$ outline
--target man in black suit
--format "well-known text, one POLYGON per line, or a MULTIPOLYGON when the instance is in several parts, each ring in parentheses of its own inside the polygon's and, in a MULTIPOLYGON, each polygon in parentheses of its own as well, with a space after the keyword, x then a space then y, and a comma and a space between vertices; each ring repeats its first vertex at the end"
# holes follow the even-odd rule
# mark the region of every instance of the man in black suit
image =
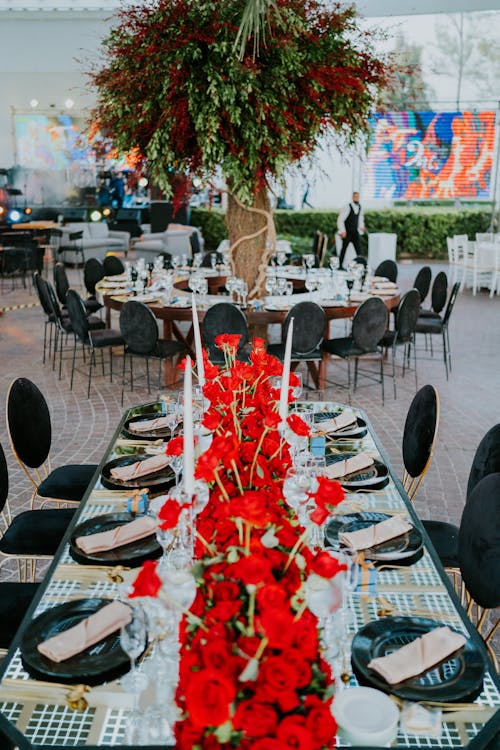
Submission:
POLYGON ((337 222, 338 231, 342 239, 342 245, 339 262, 339 265, 342 270, 346 252, 349 244, 352 243, 355 249, 356 255, 360 255, 360 233, 365 233, 363 211, 359 201, 359 192, 353 192, 352 201, 343 208, 338 217, 337 222))

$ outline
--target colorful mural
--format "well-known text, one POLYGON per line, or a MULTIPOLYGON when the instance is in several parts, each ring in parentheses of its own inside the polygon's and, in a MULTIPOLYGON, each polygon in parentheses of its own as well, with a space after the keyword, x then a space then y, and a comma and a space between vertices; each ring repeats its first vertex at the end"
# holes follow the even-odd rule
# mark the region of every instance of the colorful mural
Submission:
POLYGON ((398 199, 408 200, 470 198, 489 199, 491 194, 491 179, 495 142, 495 111, 474 112, 470 111, 456 112, 405 112, 376 113, 372 119, 370 143, 364 170, 363 194, 365 198, 398 199))

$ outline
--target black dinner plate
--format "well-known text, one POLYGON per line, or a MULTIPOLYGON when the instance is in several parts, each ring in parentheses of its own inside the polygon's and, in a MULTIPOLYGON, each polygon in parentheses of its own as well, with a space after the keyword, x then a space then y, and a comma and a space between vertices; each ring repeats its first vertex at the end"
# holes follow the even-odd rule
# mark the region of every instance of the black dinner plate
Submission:
MULTIPOLYGON (((135 432, 129 429, 131 424, 134 422, 145 421, 152 421, 160 417, 165 416, 162 412, 157 412, 139 415, 135 415, 126 420, 122 429, 122 433, 126 438, 134 440, 141 440, 152 441, 162 439, 170 439, 171 435, 170 428, 165 428, 143 432, 135 432)), ((174 434, 179 432, 182 426, 180 423, 174 430, 174 434)))
MULTIPOLYGON (((378 460, 374 460, 373 465, 359 472, 347 475, 338 480, 345 489, 354 492, 361 490, 376 490, 384 488, 389 483, 389 474, 387 466, 378 460)), ((341 454, 327 454, 326 459, 327 466, 331 465, 340 460, 347 459, 356 455, 356 453, 349 452, 345 452, 341 454)))
POLYGON ((78 654, 61 662, 55 662, 42 655, 37 648, 38 644, 72 627, 110 603, 111 600, 99 598, 89 598, 67 602, 54 607, 42 613, 31 622, 24 632, 20 646, 21 656, 24 667, 29 674, 36 679, 67 684, 84 684, 95 686, 116 679, 129 671, 130 661, 120 645, 120 633, 117 631, 98 643, 78 654))
MULTIPOLYGON (((353 424, 346 428, 329 434, 326 439, 337 441, 342 440, 353 440, 363 438, 367 433, 367 426, 365 420, 357 416, 356 424, 353 424)), ((321 422, 338 417, 342 412, 321 412, 314 415, 314 424, 320 427, 321 426, 321 422)))
MULTIPOLYGON (((412 563, 419 559, 423 550, 423 539, 419 530, 415 526, 409 532, 369 549, 364 550, 365 558, 373 561, 401 563, 408 561, 412 563)), ((389 519, 390 515, 377 512, 359 512, 333 518, 327 525, 325 531, 325 536, 327 543, 337 545, 339 532, 352 532, 389 519)))
POLYGON ((130 522, 134 519, 129 513, 115 513, 113 514, 106 514, 86 520, 75 527, 70 539, 70 554, 75 561, 82 564, 94 564, 115 566, 120 565, 133 568, 142 565, 146 560, 160 558, 162 550, 154 534, 135 541, 112 550, 103 551, 87 554, 80 549, 76 543, 76 538, 110 530, 130 522))
POLYGON ((368 663, 374 658, 387 655, 426 633, 444 624, 431 619, 401 616, 384 618, 370 622, 355 634, 352 644, 352 664, 354 672, 360 684, 368 685, 389 694, 393 694, 405 700, 416 701, 468 702, 474 700, 482 691, 485 662, 483 654, 470 638, 466 642, 464 647, 426 672, 394 685, 390 685, 377 673, 368 668, 368 663))
POLYGON ((169 465, 158 472, 131 480, 126 483, 118 481, 112 478, 111 473, 111 469, 132 464, 138 461, 142 461, 152 456, 148 454, 134 454, 136 455, 121 456, 110 461, 103 467, 101 475, 101 481, 104 487, 114 490, 134 490, 142 488, 154 488, 154 491, 162 491, 171 487, 175 482, 175 474, 169 465))

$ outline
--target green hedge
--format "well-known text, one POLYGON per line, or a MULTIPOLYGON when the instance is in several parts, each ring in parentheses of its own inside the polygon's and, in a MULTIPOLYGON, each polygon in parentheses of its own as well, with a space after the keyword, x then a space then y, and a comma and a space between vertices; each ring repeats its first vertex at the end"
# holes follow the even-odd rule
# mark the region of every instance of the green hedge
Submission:
MULTIPOLYGON (((368 232, 387 232, 396 233, 398 237, 397 251, 398 257, 433 258, 438 259, 447 258, 446 237, 456 234, 466 234, 473 240, 476 233, 487 231, 490 221, 490 211, 478 209, 462 210, 442 210, 430 208, 399 209, 395 208, 382 210, 366 210, 365 221, 368 232)), ((290 238, 310 238, 318 228, 327 234, 332 240, 336 231, 337 211, 306 211, 275 211, 275 222, 278 235, 290 238)), ((227 235, 224 219, 224 214, 221 210, 192 209, 190 223, 200 228, 204 236, 207 250, 213 250, 227 235)), ((303 240, 297 242, 297 252, 305 249, 303 240)))

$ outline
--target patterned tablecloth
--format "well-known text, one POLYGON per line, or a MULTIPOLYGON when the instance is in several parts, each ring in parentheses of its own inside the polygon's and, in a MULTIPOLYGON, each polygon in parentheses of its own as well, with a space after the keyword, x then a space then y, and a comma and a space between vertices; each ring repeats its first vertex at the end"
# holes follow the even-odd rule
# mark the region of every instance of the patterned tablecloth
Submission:
MULTIPOLYGON (((132 704, 132 696, 124 691, 119 680, 93 688, 84 695, 89 706, 83 711, 72 710, 67 701, 70 686, 41 682, 30 677, 23 668, 16 640, 4 662, 0 688, 0 730, 13 739, 22 750, 34 747, 85 748, 109 746, 123 747, 127 716, 132 704)), ((352 595, 353 632, 378 617, 381 596, 385 606, 394 605, 394 614, 426 616, 437 619, 466 634, 472 632, 440 565, 426 548, 422 558, 409 568, 379 568, 373 584, 352 595)), ((500 688, 491 664, 485 675, 483 691, 472 706, 443 714, 443 728, 440 740, 399 732, 393 748, 455 748, 468 747, 472 750, 496 746, 490 743, 495 731, 500 731, 500 688)), ((67 542, 61 553, 53 563, 45 580, 42 594, 29 615, 28 620, 53 606, 75 599, 90 597, 117 598, 119 586, 109 578, 110 568, 78 565, 70 556, 67 542)), ((398 480, 392 474, 389 483, 382 491, 352 495, 342 504, 342 512, 369 510, 400 515, 419 523, 398 480)), ((106 490, 97 482, 83 502, 77 522, 103 514, 124 511, 128 493, 106 490)), ((356 450, 362 450, 386 462, 373 432, 371 428, 362 441, 356 441, 356 450)), ((127 411, 102 463, 108 462, 125 443, 120 437, 120 428, 129 415, 127 411)), ((326 410, 336 409, 337 404, 323 404, 326 410)), ((135 578, 135 571, 126 571, 125 578, 135 578)), ((356 685, 356 678, 351 676, 351 684, 356 685)), ((151 406, 143 408, 151 412, 151 406)))

